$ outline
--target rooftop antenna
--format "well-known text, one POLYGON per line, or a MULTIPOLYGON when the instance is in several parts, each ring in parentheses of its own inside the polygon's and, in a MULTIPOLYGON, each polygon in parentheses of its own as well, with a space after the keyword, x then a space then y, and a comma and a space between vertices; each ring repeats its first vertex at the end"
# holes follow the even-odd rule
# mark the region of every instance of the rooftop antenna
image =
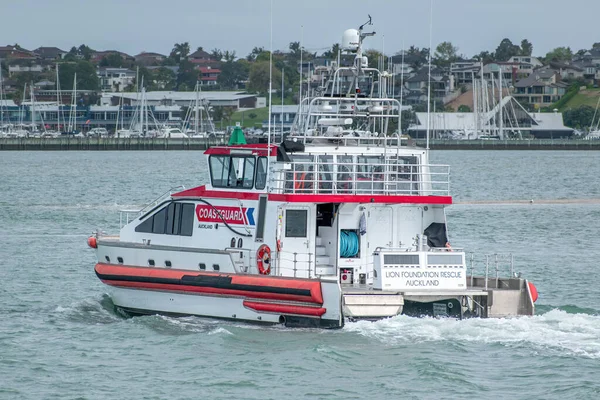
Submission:
POLYGON ((429 151, 429 144, 430 130, 431 118, 430 114, 431 104, 431 64, 432 42, 432 35, 433 13, 433 0, 430 0, 430 25, 429 34, 430 38, 429 42, 428 63, 428 84, 427 107, 427 118, 426 141, 426 150, 429 151))
POLYGON ((270 150, 271 140, 271 136, 272 102, 272 64, 273 42, 272 28, 273 4, 273 0, 271 0, 270 5, 270 48, 269 71, 269 98, 268 121, 268 147, 270 150))

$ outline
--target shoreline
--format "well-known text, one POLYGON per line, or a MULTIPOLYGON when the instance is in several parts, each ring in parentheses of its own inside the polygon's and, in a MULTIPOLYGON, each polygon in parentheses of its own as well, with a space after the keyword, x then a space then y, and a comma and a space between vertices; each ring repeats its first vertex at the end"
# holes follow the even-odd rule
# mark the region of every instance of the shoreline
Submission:
MULTIPOLYGON (((57 138, 0 138, 0 151, 114 151, 118 150, 131 151, 174 150, 205 150, 210 146, 226 144, 226 138, 180 138, 176 139, 158 138, 149 139, 145 138, 110 138, 65 136, 57 138)), ((600 140, 546 139, 530 140, 462 140, 458 141, 446 140, 430 140, 430 149, 435 150, 589 150, 600 150, 600 140)), ((426 147, 425 140, 414 140, 407 140, 410 146, 426 147)), ((257 142, 257 138, 249 137, 247 142, 252 143, 257 142)))

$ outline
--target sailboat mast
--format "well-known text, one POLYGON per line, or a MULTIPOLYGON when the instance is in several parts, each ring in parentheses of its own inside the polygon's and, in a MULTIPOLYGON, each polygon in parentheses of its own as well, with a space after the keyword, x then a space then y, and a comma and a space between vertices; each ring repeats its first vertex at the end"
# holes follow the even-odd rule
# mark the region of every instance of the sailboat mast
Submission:
POLYGON ((499 75, 499 128, 499 135, 500 139, 504 139, 503 126, 503 104, 502 106, 503 94, 502 73, 502 68, 500 68, 499 75))
POLYGON ((31 108, 31 126, 32 132, 36 130, 35 109, 35 105, 33 88, 33 84, 31 84, 30 87, 31 108))
POLYGON ((195 106, 195 135, 198 135, 199 131, 198 129, 199 123, 199 83, 197 80, 195 89, 196 94, 195 101, 196 101, 195 106))
POLYGON ((74 75, 73 97, 73 130, 74 134, 77 128, 76 121, 77 123, 77 96, 76 91, 77 86, 76 73, 74 75))
POLYGON ((3 108, 4 110, 3 90, 2 69, 2 64, 0 60, 0 130, 2 130, 4 125, 4 113, 3 108))
POLYGON ((433 0, 431 0, 430 5, 430 29, 429 36, 430 36, 428 56, 428 85, 427 108, 427 119, 426 142, 426 147, 427 153, 429 150, 429 143, 430 131, 431 117, 430 113, 431 107, 431 64, 432 42, 432 33, 433 11, 433 0))

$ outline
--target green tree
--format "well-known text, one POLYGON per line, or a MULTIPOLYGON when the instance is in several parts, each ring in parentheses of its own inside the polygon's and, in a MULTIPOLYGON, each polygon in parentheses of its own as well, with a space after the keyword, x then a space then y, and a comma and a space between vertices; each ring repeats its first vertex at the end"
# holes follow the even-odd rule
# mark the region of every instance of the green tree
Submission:
POLYGON ((218 84, 224 89, 237 89, 240 83, 248 79, 248 76, 250 67, 248 61, 244 59, 234 61, 227 61, 221 64, 221 73, 217 80, 218 84))
POLYGON ((125 60, 120 54, 116 53, 111 53, 102 58, 99 64, 102 67, 129 68, 133 67, 134 62, 131 60, 125 60))
POLYGON ((193 63, 186 59, 182 59, 182 61, 180 62, 176 80, 177 84, 177 89, 181 91, 189 90, 189 88, 194 88, 198 80, 199 76, 198 72, 195 67, 193 63))
POLYGON ((597 42, 593 44, 592 48, 600 48, 600 42, 597 42))
POLYGON ((328 59, 336 60, 338 56, 340 49, 340 44, 338 43, 334 43, 331 48, 323 53, 322 56, 328 59))
POLYGON ((521 42, 521 46, 520 55, 525 56, 531 56, 533 51, 533 47, 532 43, 527 40, 528 39, 523 39, 521 42))
POLYGON ((458 59, 458 47, 454 46, 450 41, 446 41, 441 43, 437 46, 434 54, 434 58, 437 65, 442 67, 446 67, 458 59))
MULTIPOLYGON (((248 89, 252 91, 257 92, 263 94, 268 93, 269 81, 270 64, 266 61, 257 61, 250 67, 249 76, 248 89)), ((274 89, 276 88, 277 82, 281 82, 281 71, 274 67, 272 71, 272 78, 274 89)))
POLYGON ((473 57, 473 58, 478 60, 484 63, 485 64, 495 61, 495 53, 491 53, 488 51, 481 51, 481 52, 473 57))
POLYGON ((470 107, 467 105, 460 105, 457 111, 463 113, 467 113, 472 111, 470 107))
POLYGON ((173 90, 176 85, 176 80, 177 78, 175 73, 171 70, 165 67, 161 67, 155 71, 154 77, 155 83, 156 81, 157 88, 165 90, 173 90))
POLYGON ((573 128, 580 129, 585 129, 589 128, 592 124, 594 116, 595 110, 593 107, 586 105, 581 105, 580 107, 574 108, 569 109, 563 112, 563 118, 565 125, 573 128))
POLYGON ((217 48, 214 48, 211 52, 210 54, 212 58, 219 61, 223 59, 223 51, 217 48))
POLYGON ((378 64, 380 64, 382 53, 377 50, 373 49, 369 49, 364 52, 364 57, 365 55, 368 59, 368 66, 371 68, 375 68, 382 67, 378 64))
POLYGON ((555 61, 570 61, 573 57, 573 53, 570 47, 557 47, 547 53, 545 58, 546 62, 555 61))
POLYGON ((263 48, 265 47, 254 47, 252 51, 247 55, 246 59, 249 61, 255 61, 259 55, 266 52, 267 51, 263 48))
POLYGON ((75 72, 77 75, 77 89, 86 90, 99 90, 99 81, 95 67, 91 62, 84 60, 80 60, 73 62, 64 62, 60 64, 59 71, 60 86, 62 90, 73 90, 73 83, 75 72))
POLYGON ((176 63, 180 63, 182 60, 187 59, 187 58, 190 53, 190 47, 189 42, 184 42, 182 43, 175 43, 169 57, 173 58, 174 59, 176 63))
POLYGON ((496 48, 495 55, 496 61, 507 61, 512 57, 518 55, 521 51, 520 46, 513 44, 510 39, 506 38, 501 41, 500 45, 496 48))

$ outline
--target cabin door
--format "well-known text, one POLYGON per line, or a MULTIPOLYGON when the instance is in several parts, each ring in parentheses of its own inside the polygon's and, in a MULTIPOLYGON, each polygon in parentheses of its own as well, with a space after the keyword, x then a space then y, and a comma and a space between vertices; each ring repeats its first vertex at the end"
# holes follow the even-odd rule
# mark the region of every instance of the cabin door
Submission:
POLYGON ((306 278, 315 276, 315 248, 314 244, 315 238, 315 212, 314 207, 304 206, 293 207, 293 206, 284 208, 283 219, 283 227, 281 237, 281 248, 279 258, 279 268, 281 275, 306 278))

